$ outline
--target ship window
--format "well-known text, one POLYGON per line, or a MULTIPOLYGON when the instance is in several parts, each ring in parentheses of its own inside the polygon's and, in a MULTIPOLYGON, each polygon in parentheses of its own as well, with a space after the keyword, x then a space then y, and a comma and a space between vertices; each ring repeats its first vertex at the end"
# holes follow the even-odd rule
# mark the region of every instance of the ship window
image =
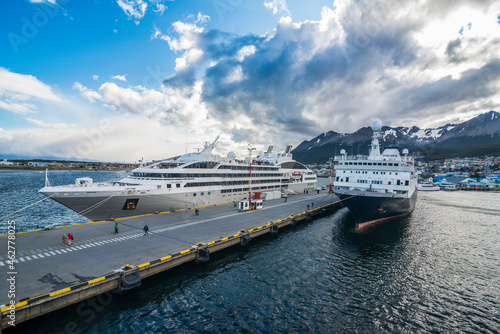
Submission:
POLYGON ((281 168, 286 169, 307 169, 307 167, 301 163, 295 162, 291 161, 293 162, 285 162, 281 164, 281 168))
POLYGON ((346 177, 346 182, 349 182, 349 177, 346 177))
POLYGON ((180 184, 176 184, 176 188, 180 188, 180 184))
POLYGON ((397 185, 400 185, 401 184, 400 180, 397 180, 397 185))
POLYGON ((204 196, 204 192, 200 192, 202 193, 199 195, 204 196))
POLYGON ((383 163, 383 166, 387 166, 387 163, 383 163))
POLYGON ((170 189, 171 188, 171 184, 167 184, 167 188, 170 189))
POLYGON ((161 185, 157 185, 157 189, 160 189, 161 187, 161 185))
POLYGON ((407 186, 409 185, 409 181, 407 179, 405 182, 406 187, 407 186))
POLYGON ((198 162, 183 167, 186 168, 190 168, 207 169, 211 169, 215 167, 218 163, 216 162, 198 162))
POLYGON ((363 165, 367 165, 367 163, 365 162, 363 162, 363 165))
POLYGON ((208 192, 207 195, 211 195, 211 192, 208 192))
POLYGON ((196 193, 193 193, 193 197, 196 197, 196 193))
POLYGON ((371 166, 372 164, 373 163, 369 163, 367 164, 371 166))
POLYGON ((388 166, 392 166, 393 164, 392 163, 388 163, 388 166))

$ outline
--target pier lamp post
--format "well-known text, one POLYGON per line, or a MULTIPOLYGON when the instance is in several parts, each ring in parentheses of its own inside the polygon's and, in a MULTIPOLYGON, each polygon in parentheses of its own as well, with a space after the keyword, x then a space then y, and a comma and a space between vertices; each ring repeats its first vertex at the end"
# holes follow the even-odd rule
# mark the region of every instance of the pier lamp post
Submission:
POLYGON ((252 160, 251 155, 252 157, 252 151, 257 149, 250 144, 249 144, 247 148, 249 152, 249 210, 251 210, 251 168, 252 160))

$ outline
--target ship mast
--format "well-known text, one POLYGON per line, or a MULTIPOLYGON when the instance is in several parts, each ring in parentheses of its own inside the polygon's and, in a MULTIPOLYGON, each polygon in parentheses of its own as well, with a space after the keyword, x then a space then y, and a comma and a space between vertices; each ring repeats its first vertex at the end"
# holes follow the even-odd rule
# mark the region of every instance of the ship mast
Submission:
POLYGON ((251 154, 252 156, 252 151, 256 149, 255 147, 251 146, 251 144, 249 144, 247 150, 248 148, 249 154, 249 210, 251 210, 251 167, 252 161, 251 154))
POLYGON ((369 156, 370 161, 371 160, 378 160, 381 158, 380 149, 380 145, 379 138, 382 138, 383 134, 381 130, 382 128, 382 123, 377 120, 372 123, 373 136, 372 137, 371 148, 369 156))

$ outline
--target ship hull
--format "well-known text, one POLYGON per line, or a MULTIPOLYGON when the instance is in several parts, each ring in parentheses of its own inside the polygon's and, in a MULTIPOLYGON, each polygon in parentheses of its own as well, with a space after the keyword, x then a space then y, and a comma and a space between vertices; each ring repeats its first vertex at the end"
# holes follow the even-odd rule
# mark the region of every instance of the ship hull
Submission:
MULTIPOLYGON (((157 212, 164 212, 203 206, 237 202, 249 196, 248 191, 222 193, 221 189, 207 188, 198 188, 197 191, 160 193, 138 192, 128 194, 121 191, 105 191, 101 194, 97 193, 93 194, 88 194, 84 191, 78 191, 78 193, 74 193, 65 188, 47 187, 40 190, 41 193, 47 196, 79 214, 93 221, 100 220, 108 220, 114 218, 121 218, 147 214, 153 214, 157 212)), ((286 188, 298 192, 303 192, 310 187, 306 183, 288 184, 286 188)), ((280 191, 278 188, 274 191, 280 191)))
POLYGON ((418 192, 414 191, 411 197, 397 197, 375 194, 371 196, 366 194, 337 194, 344 204, 349 210, 354 218, 357 226, 361 226, 378 222, 390 220, 402 217, 413 212, 416 202, 418 192))
POLYGON ((171 211, 196 207, 226 203, 240 200, 248 196, 248 192, 232 193, 227 195, 215 190, 203 191, 196 192, 198 196, 193 196, 193 192, 183 193, 157 194, 134 194, 106 196, 99 195, 91 196, 75 196, 65 195, 58 191, 54 190, 47 190, 43 189, 42 193, 70 209, 91 220, 108 220, 114 218, 120 218, 171 211))

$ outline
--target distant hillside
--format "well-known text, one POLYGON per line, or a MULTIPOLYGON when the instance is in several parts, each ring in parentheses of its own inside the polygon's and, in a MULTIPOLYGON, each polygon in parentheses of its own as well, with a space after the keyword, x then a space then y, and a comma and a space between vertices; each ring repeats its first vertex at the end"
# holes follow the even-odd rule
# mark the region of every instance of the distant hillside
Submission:
MULTIPOLYGON (((402 148, 408 148, 411 154, 422 156, 426 160, 442 159, 456 157, 495 155, 500 155, 500 112, 490 111, 459 124, 447 124, 437 128, 421 129, 416 126, 408 127, 394 127, 383 126, 383 145, 395 145, 402 148)), ((340 133, 332 131, 323 133, 308 141, 304 141, 296 148, 292 152, 296 160, 306 163, 323 163, 344 148, 350 154, 368 154, 372 131, 370 127, 364 127, 353 133, 340 133)))

